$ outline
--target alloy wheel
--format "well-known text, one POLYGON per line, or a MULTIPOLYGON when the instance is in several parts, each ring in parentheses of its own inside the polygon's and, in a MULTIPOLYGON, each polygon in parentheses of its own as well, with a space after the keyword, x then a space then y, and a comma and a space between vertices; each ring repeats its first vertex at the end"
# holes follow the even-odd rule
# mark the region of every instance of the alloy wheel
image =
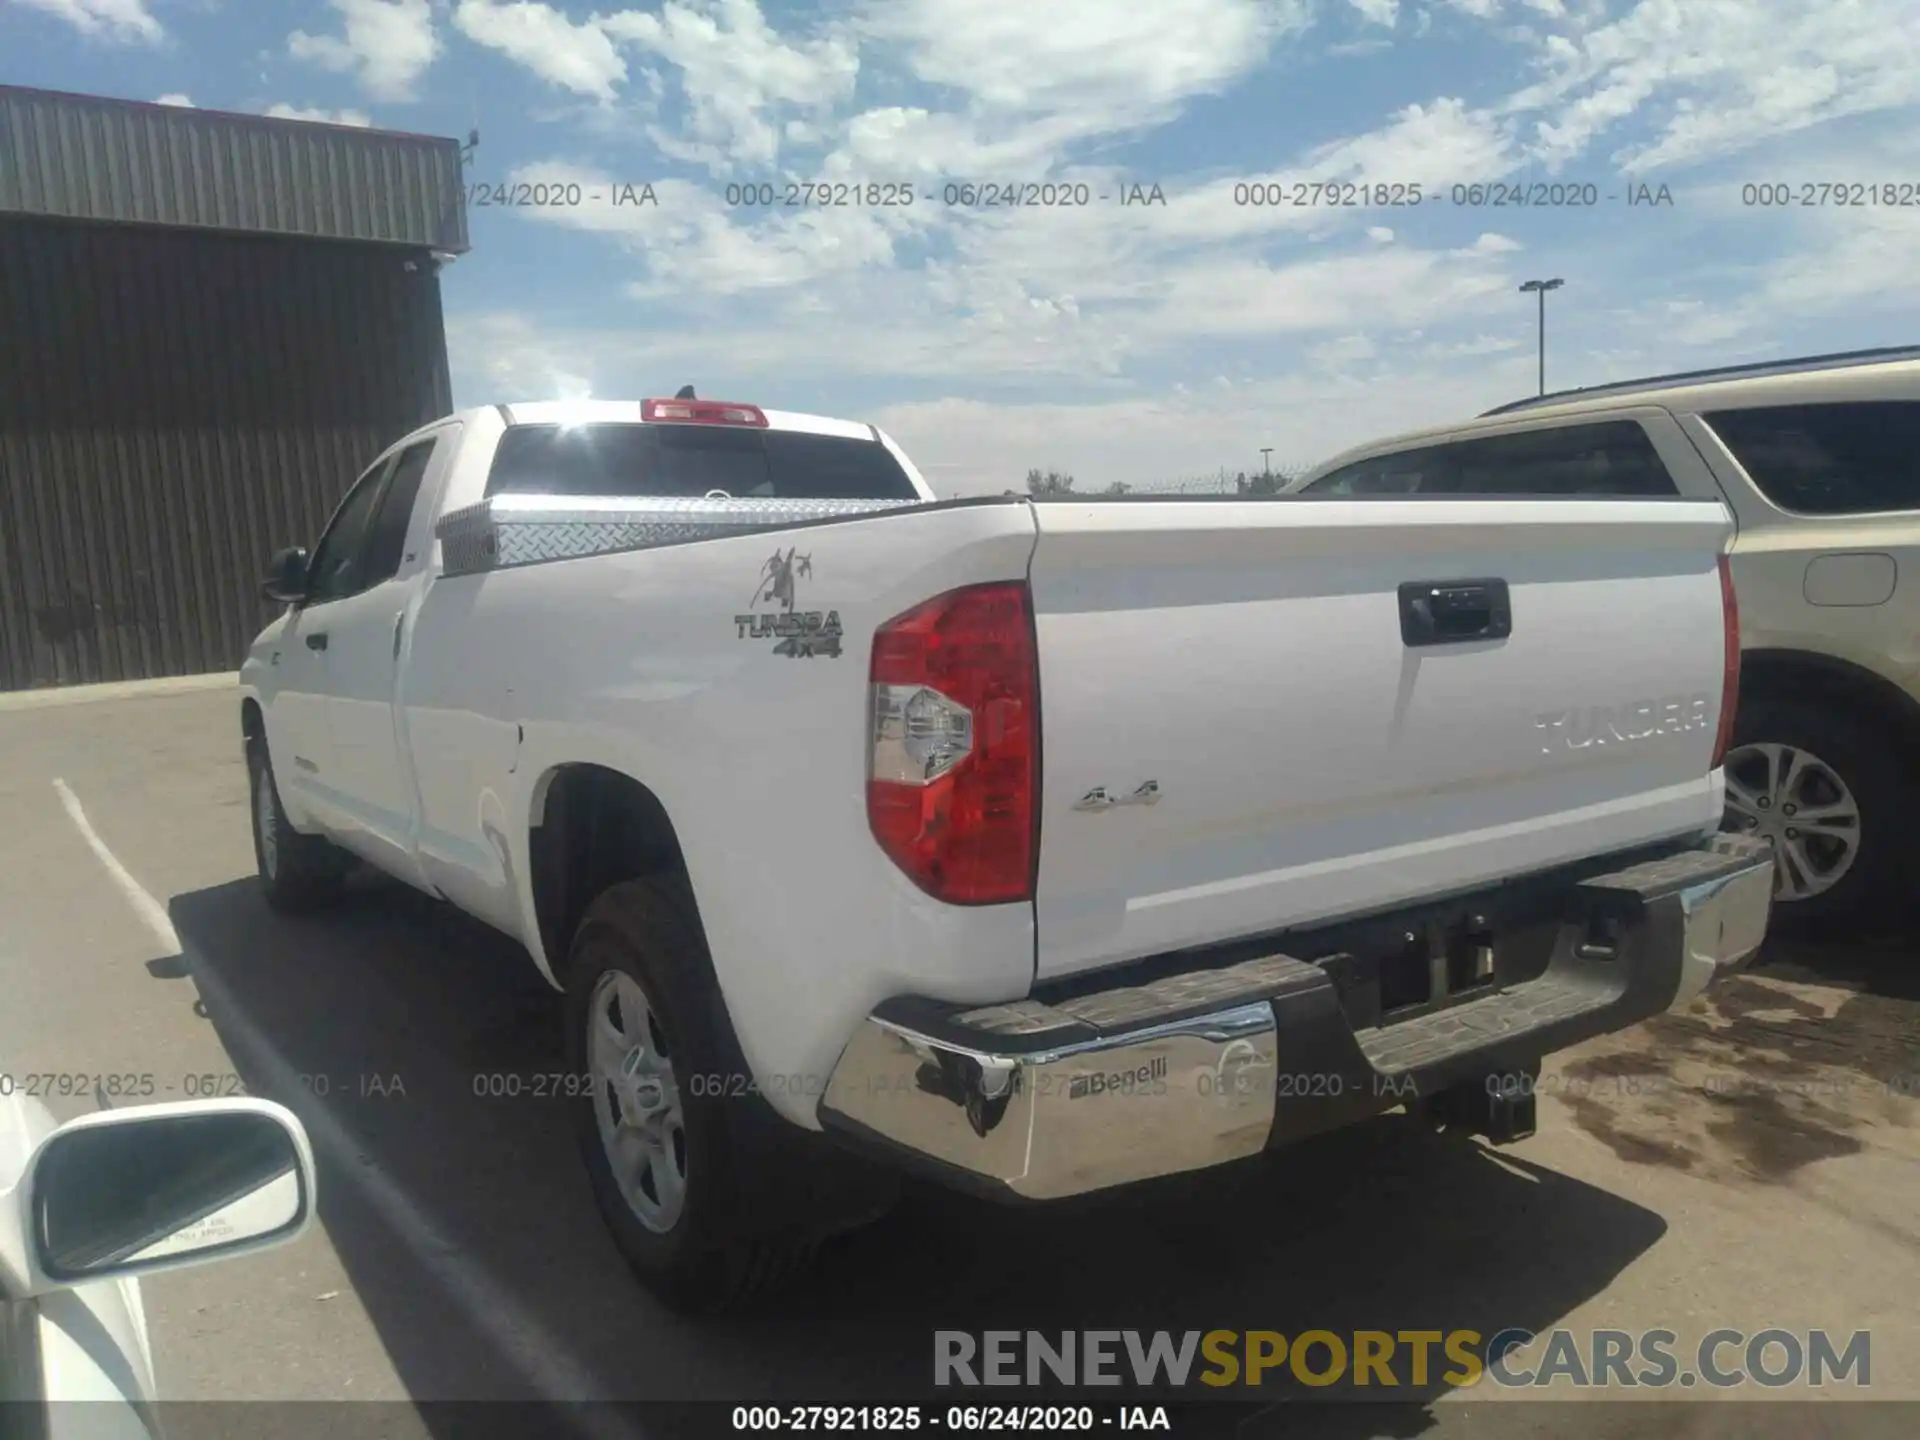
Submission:
POLYGON ((1741 746, 1729 752, 1725 759, 1726 829, 1768 840, 1775 853, 1775 899, 1789 903, 1819 896, 1840 882, 1857 862, 1860 845, 1860 807, 1850 788, 1831 765, 1805 749, 1771 742, 1741 746))
POLYGON ((595 985, 587 1011, 587 1057, 594 1085, 595 1117, 609 1167, 624 1199, 640 1223, 658 1234, 672 1230, 683 1212, 686 1197, 688 1148, 679 1085, 661 1021, 638 982, 621 970, 608 970, 595 985))

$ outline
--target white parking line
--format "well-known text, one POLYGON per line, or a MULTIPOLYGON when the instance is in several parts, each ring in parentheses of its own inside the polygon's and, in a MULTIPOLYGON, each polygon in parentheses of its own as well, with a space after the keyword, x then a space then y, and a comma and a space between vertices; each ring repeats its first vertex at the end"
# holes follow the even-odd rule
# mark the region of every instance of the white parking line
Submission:
MULTIPOLYGON (((222 1007, 224 1030, 279 1095, 309 1102, 296 1106, 317 1150, 328 1152, 337 1174, 356 1187, 425 1268, 546 1402, 571 1405, 608 1399, 587 1368, 482 1269, 464 1256, 458 1244, 439 1231, 400 1185, 370 1165, 352 1135, 320 1100, 300 1085, 297 1073, 247 1017, 216 972, 182 942, 164 907, 137 881, 93 829, 77 796, 61 777, 52 782, 72 823, 156 940, 187 959, 190 974, 205 998, 222 1007)), ((610 1410, 582 1407, 572 1417, 591 1433, 628 1438, 635 1433, 610 1410)))

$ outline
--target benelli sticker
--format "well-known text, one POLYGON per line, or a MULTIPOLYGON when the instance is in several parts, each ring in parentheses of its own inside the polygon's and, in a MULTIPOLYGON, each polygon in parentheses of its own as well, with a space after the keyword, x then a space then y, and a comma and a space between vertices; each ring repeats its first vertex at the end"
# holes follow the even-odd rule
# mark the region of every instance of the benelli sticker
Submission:
POLYGON ((840 658, 842 629, 838 611, 799 611, 795 609, 798 580, 812 578, 811 555, 799 555, 792 546, 783 554, 777 550, 763 565, 750 607, 752 613, 734 616, 739 639, 773 639, 773 654, 793 658, 840 658))

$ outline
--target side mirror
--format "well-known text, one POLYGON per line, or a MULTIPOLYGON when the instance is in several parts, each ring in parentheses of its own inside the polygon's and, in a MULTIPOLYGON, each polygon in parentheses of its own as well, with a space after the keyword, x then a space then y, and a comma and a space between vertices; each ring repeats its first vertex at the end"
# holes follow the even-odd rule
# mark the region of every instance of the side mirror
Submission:
POLYGON ((25 1254, 0 1256, 0 1270, 15 1270, 20 1294, 46 1293, 85 1282, 224 1259, 287 1242, 304 1230, 314 1212, 315 1175, 310 1143, 294 1114, 273 1102, 248 1098, 167 1104, 91 1114, 55 1129, 36 1148, 16 1189, 0 1199, 14 1214, 0 1216, 0 1251, 16 1237, 25 1254))
POLYGON ((268 573, 261 587, 261 592, 267 599, 281 603, 297 603, 304 599, 307 587, 309 554, 303 547, 289 547, 276 553, 271 560, 268 573))

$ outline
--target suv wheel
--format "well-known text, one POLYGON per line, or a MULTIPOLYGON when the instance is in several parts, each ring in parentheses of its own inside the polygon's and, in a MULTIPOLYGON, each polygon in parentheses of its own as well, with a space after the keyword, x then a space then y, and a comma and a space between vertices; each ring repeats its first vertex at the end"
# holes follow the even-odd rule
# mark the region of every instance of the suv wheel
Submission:
POLYGON ((1863 912, 1893 898, 1904 864, 1906 806, 1915 790, 1891 737, 1874 724, 1842 711, 1793 700, 1767 700, 1740 714, 1726 761, 1726 829, 1769 840, 1776 855, 1775 901, 1783 918, 1824 921, 1863 912))

